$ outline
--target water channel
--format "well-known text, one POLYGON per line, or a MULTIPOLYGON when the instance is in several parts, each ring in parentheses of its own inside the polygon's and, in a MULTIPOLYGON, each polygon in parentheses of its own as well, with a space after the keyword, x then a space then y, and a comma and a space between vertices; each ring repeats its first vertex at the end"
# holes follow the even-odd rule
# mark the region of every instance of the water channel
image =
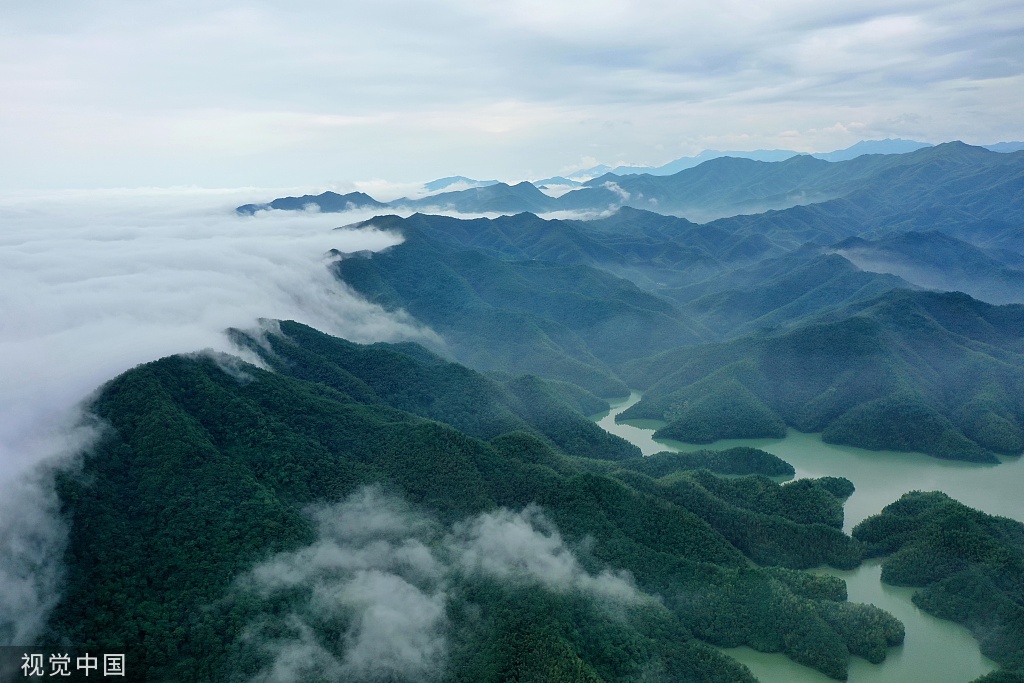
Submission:
MULTIPOLYGON (((595 417, 601 427, 637 445, 646 456, 661 451, 691 451, 706 448, 721 449, 739 445, 753 446, 768 451, 793 464, 797 477, 843 476, 852 481, 857 489, 845 505, 845 532, 910 490, 941 491, 974 508, 1024 521, 1024 458, 1008 458, 998 465, 982 465, 941 460, 922 454, 867 450, 823 443, 818 434, 806 434, 791 429, 783 439, 723 440, 707 446, 653 439, 654 430, 664 423, 642 420, 616 423, 616 416, 641 399, 635 391, 628 399, 612 403, 610 412, 595 417)), ((996 668, 995 663, 981 655, 976 642, 964 627, 933 617, 916 608, 910 600, 914 590, 881 584, 879 562, 871 561, 852 571, 828 569, 817 570, 846 579, 850 601, 874 604, 898 617, 907 628, 904 645, 891 649, 884 663, 876 665, 854 656, 849 667, 849 683, 965 683, 996 668)), ((748 666, 763 683, 822 683, 833 680, 780 654, 766 654, 744 647, 723 650, 748 666)))

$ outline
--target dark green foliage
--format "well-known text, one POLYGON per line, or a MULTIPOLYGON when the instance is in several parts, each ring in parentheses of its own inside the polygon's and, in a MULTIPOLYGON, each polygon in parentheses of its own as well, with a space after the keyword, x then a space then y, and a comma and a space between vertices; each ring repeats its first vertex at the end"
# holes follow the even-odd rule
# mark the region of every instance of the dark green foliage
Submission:
POLYGON ((1007 670, 998 670, 974 680, 972 683, 1024 683, 1024 673, 1015 672, 1007 670))
POLYGON ((894 396, 880 399, 856 406, 828 425, 822 433, 822 440, 829 443, 847 443, 874 450, 897 450, 904 451, 917 450, 942 458, 984 462, 996 462, 989 452, 967 438, 946 418, 919 398, 894 396))
POLYGON ((761 564, 805 569, 826 564, 842 568, 852 568, 860 564, 860 546, 841 532, 842 516, 841 503, 825 490, 810 484, 780 486, 765 477, 720 478, 704 470, 678 473, 657 481, 633 472, 621 470, 614 475, 635 488, 668 500, 696 514, 747 556, 761 564))
MULTIPOLYGON (((71 529, 67 589, 52 618, 48 640, 126 652, 140 679, 188 681, 243 679, 266 666, 268 656, 244 636, 288 637, 298 595, 288 591, 268 601, 235 585, 237 578, 271 555, 308 546, 317 535, 303 508, 341 500, 366 484, 378 484, 445 526, 502 506, 516 511, 536 502, 571 546, 585 569, 595 575, 608 568, 629 572, 640 589, 663 597, 613 615, 604 605, 546 589, 519 590, 500 583, 452 579, 450 610, 469 610, 454 622, 452 660, 443 675, 452 681, 521 679, 638 680, 656 671, 668 678, 713 681, 749 680, 746 670, 692 639, 690 633, 717 644, 747 644, 784 653, 841 678, 850 652, 878 644, 877 636, 857 630, 859 615, 827 606, 842 596, 834 581, 750 566, 750 558, 791 567, 856 564, 859 547, 834 526, 836 498, 815 483, 781 486, 766 479, 719 479, 707 472, 679 473, 660 481, 626 470, 607 476, 616 463, 568 457, 558 448, 565 426, 545 424, 521 405, 553 401, 548 384, 529 378, 498 384, 410 348, 353 345, 283 322, 282 335, 263 339, 282 372, 274 374, 217 356, 173 357, 138 367, 106 385, 93 406, 111 428, 84 462, 82 473, 61 475, 58 490, 71 529), (518 427, 483 441, 448 425, 392 407, 392 403, 489 435, 505 423, 518 427), (454 399, 462 388, 477 399, 471 407, 454 399)), ((319 616, 314 630, 322 643, 338 648, 345 618, 319 616)))
POLYGON ((869 555, 888 555, 882 565, 882 580, 889 583, 923 588, 914 597, 915 605, 939 617, 956 621, 968 627, 979 641, 982 652, 1004 666, 1019 673, 1024 672, 1024 524, 1006 518, 991 516, 963 505, 939 492, 906 494, 879 514, 864 521, 853 530, 854 537, 866 543, 869 555))
POLYGON ((764 437, 785 437, 786 425, 768 406, 738 381, 734 379, 721 380, 714 376, 689 387, 675 396, 677 403, 664 415, 669 424, 655 432, 655 438, 672 439, 693 443, 709 443, 721 439, 734 439, 764 437))
POLYGON ((701 335, 670 302, 644 292, 632 283, 586 265, 564 265, 541 261, 508 262, 482 252, 460 250, 426 237, 416 225, 439 218, 416 216, 405 220, 393 216, 374 220, 374 226, 400 230, 406 242, 369 258, 348 258, 335 263, 336 274, 363 296, 387 308, 401 308, 440 334, 460 361, 478 369, 531 374, 571 382, 603 397, 629 393, 612 369, 624 360, 701 339, 701 335))
POLYGON ((772 477, 793 476, 796 472, 791 465, 771 453, 750 447, 735 447, 723 450, 706 450, 691 452, 662 452, 639 459, 620 461, 619 467, 639 472, 655 478, 659 478, 680 470, 706 469, 719 474, 739 475, 758 474, 772 477))
POLYGON ((628 364, 625 373, 633 384, 647 389, 642 401, 622 414, 623 418, 653 418, 671 422, 658 434, 698 442, 733 436, 778 436, 783 422, 804 431, 822 431, 822 440, 874 449, 914 450, 945 458, 998 463, 992 451, 1010 453, 1024 442, 1024 305, 990 306, 959 293, 942 294, 894 290, 886 295, 830 315, 828 320, 780 334, 754 334, 729 343, 682 348, 628 364))
POLYGON ((282 335, 270 335, 258 342, 237 331, 233 338, 247 346, 279 372, 299 379, 323 383, 367 403, 381 403, 418 415, 447 423, 468 434, 485 440, 513 430, 531 431, 544 436, 568 454, 613 460, 640 456, 639 449, 596 426, 577 409, 561 400, 563 395, 571 395, 576 402, 587 401, 586 394, 532 377, 511 377, 503 381, 496 381, 458 364, 445 361, 416 345, 393 346, 385 344, 363 346, 325 335, 291 320, 279 322, 282 335))

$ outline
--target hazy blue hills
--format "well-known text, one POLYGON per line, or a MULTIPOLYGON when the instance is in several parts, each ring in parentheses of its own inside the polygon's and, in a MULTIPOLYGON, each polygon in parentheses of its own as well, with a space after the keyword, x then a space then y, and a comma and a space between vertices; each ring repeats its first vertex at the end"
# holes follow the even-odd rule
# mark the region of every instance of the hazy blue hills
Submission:
MULTIPOLYGON (((560 210, 598 212, 625 206, 707 220, 729 215, 750 214, 840 199, 850 203, 843 212, 862 211, 865 220, 889 229, 922 230, 921 221, 935 221, 967 232, 985 223, 991 233, 997 224, 1009 229, 1019 225, 1024 209, 1021 188, 1024 158, 1020 153, 1001 154, 955 141, 903 154, 868 154, 833 163, 802 154, 777 163, 722 156, 669 176, 607 174, 586 182, 586 186, 553 198, 526 182, 513 185, 502 183, 439 194, 415 200, 405 198, 389 202, 388 206, 418 209, 429 207, 462 212, 540 213, 560 210)), ((238 212, 251 213, 258 208, 300 209, 314 203, 323 211, 343 210, 349 202, 358 207, 367 200, 353 195, 330 195, 324 203, 316 197, 283 198, 266 205, 245 205, 238 212)))
POLYGON ((769 150, 735 151, 705 150, 691 157, 682 157, 656 167, 648 166, 619 166, 609 169, 605 167, 595 167, 592 171, 599 171, 594 175, 602 175, 609 173, 621 176, 639 174, 662 175, 671 175, 713 159, 724 157, 744 158, 759 161, 773 162, 786 160, 801 153, 791 150, 769 150))
MULTIPOLYGON (((705 150, 694 156, 679 158, 660 166, 624 165, 613 167, 601 165, 578 172, 573 176, 595 177, 611 173, 618 175, 643 174, 658 175, 670 175, 698 165, 708 160, 725 156, 750 159, 758 161, 782 161, 803 153, 790 150, 762 150, 748 151, 731 151, 705 150)), ((932 146, 932 143, 896 138, 874 140, 862 140, 846 148, 829 152, 805 153, 809 156, 833 162, 849 160, 865 154, 901 154, 932 146)), ((1024 149, 1024 142, 1001 142, 981 146, 994 152, 1009 153, 1024 149)))
POLYGON ((910 231, 875 240, 851 238, 835 244, 832 249, 865 271, 893 274, 924 288, 946 291, 962 291, 976 298, 995 304, 1024 302, 1024 272, 1021 255, 1013 252, 987 251, 937 231, 921 232, 910 231))
POLYGON ((865 271, 838 254, 821 254, 819 248, 809 247, 772 259, 766 259, 746 268, 733 270, 695 285, 678 290, 662 290, 662 294, 682 301, 682 310, 720 339, 726 339, 762 330, 773 330, 791 327, 819 314, 857 302, 875 298, 895 288, 914 288, 910 283, 896 276, 865 271))
MULTIPOLYGON (((337 275, 362 296, 391 310, 403 310, 441 335, 454 357, 476 369, 538 374, 542 376, 572 382, 602 396, 625 395, 628 391, 613 369, 629 358, 703 339, 704 331, 690 323, 671 302, 643 291, 631 282, 584 264, 567 265, 543 261, 506 261, 483 251, 466 249, 433 240, 418 230, 416 218, 385 217, 372 220, 374 226, 397 230, 405 236, 405 243, 368 257, 340 259, 335 265, 337 275)), ((422 217, 431 222, 437 217, 422 217)))
MULTIPOLYGON (((762 150, 749 151, 731 151, 705 150, 695 156, 679 158, 660 166, 618 166, 611 169, 607 167, 598 167, 582 173, 593 172, 592 175, 603 175, 609 172, 618 175, 640 174, 661 175, 670 175, 697 166, 706 161, 721 157, 732 157, 771 162, 782 161, 802 153, 791 150, 762 150)), ((844 161, 866 154, 900 154, 931 146, 931 143, 895 138, 859 141, 850 147, 830 152, 808 154, 811 156, 829 161, 844 161)), ((994 151, 1015 151, 1019 148, 1012 146, 1020 143, 999 143, 988 148, 994 151)))
POLYGON ((537 213, 552 211, 557 208, 557 201, 545 194, 531 183, 525 181, 514 185, 499 183, 457 191, 444 192, 419 199, 398 199, 388 204, 393 207, 405 207, 419 209, 441 210, 468 213, 507 213, 527 211, 537 213))
POLYGON ((477 180, 461 176, 450 176, 425 183, 423 188, 430 192, 437 192, 456 185, 465 185, 471 187, 483 187, 498 184, 498 180, 477 180))
POLYGON ((876 140, 866 140, 860 141, 847 148, 826 153, 816 153, 811 155, 817 158, 832 162, 849 160, 865 154, 901 154, 932 146, 931 143, 895 138, 876 140))
MULTIPOLYGON (((670 680, 693 678, 711 683, 753 682, 750 672, 704 642, 779 652, 842 680, 852 653, 876 662, 904 638, 902 624, 876 607, 847 603, 843 580, 797 570, 824 565, 857 566, 862 544, 842 533, 842 498, 852 490, 843 479, 804 480, 782 486, 764 477, 719 478, 698 467, 701 457, 609 460, 567 456, 560 441, 575 450, 583 416, 561 403, 562 420, 537 422, 538 414, 561 405, 548 384, 527 378, 497 381, 445 362, 413 344, 357 346, 284 321, 259 335, 234 334, 276 368, 274 373, 223 355, 174 356, 140 366, 111 381, 95 396, 90 409, 108 426, 77 469, 57 479, 62 515, 71 530, 65 558, 67 581, 49 625, 48 642, 72 642, 85 649, 125 652, 137 680, 246 681, 285 671, 302 680, 411 681, 646 681, 654 671, 670 680)), ((779 466, 771 456, 754 451, 714 456, 717 467, 779 466)))
POLYGON ((381 208, 388 205, 377 201, 365 193, 356 192, 341 194, 328 191, 318 195, 306 195, 299 197, 288 197, 275 199, 267 204, 248 204, 237 207, 236 212, 245 215, 251 215, 260 210, 287 210, 300 211, 312 207, 323 212, 338 212, 362 208, 381 208))
POLYGON ((631 385, 647 390, 642 401, 622 415, 627 418, 650 418, 668 421, 660 436, 695 442, 709 442, 722 438, 781 436, 788 425, 804 431, 822 431, 823 440, 874 449, 915 450, 946 458, 996 462, 993 452, 1016 454, 1024 448, 1024 305, 991 306, 960 293, 943 294, 894 290, 875 299, 854 304, 783 333, 750 335, 731 342, 671 350, 650 359, 631 362, 623 373, 631 385))

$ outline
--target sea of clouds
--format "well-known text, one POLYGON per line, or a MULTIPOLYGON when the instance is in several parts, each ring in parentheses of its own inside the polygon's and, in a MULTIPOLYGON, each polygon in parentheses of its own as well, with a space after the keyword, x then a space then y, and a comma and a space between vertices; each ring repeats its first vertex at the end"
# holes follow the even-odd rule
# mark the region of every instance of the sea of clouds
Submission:
POLYGON ((60 520, 51 476, 55 468, 73 467, 75 459, 98 433, 81 408, 101 384, 136 365, 171 354, 204 350, 237 353, 223 332, 227 327, 253 328, 261 318, 292 319, 358 342, 429 338, 433 334, 400 314, 389 313, 355 295, 328 272, 329 251, 379 250, 400 243, 402 237, 370 228, 334 229, 372 217, 368 214, 322 214, 307 212, 262 212, 252 217, 237 216, 232 208, 254 198, 251 190, 214 191, 185 188, 8 195, 0 197, 0 644, 28 644, 37 635, 59 594, 60 558, 67 532, 60 520))

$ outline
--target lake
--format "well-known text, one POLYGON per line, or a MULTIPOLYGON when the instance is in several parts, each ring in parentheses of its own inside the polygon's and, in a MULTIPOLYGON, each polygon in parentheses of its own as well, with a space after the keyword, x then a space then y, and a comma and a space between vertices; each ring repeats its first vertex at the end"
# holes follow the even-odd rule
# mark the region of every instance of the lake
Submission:
MULTIPOLYGON (((806 434, 790 429, 783 439, 722 440, 706 446, 653 439, 653 431, 664 423, 644 420, 615 423, 616 416, 641 399, 636 391, 628 399, 612 402, 610 412, 593 417, 601 427, 637 445, 646 456, 661 451, 692 451, 706 448, 721 449, 741 445, 761 448, 793 464, 797 477, 843 476, 852 481, 857 489, 845 505, 845 530, 849 533, 853 526, 911 490, 942 491, 971 507, 1024 522, 1024 458, 1005 458, 1000 465, 983 465, 942 460, 921 454, 869 450, 823 443, 819 434, 806 434)), ((877 666, 855 656, 850 660, 849 683, 965 683, 998 667, 980 653, 976 642, 964 627, 933 617, 916 608, 910 600, 914 590, 881 584, 879 562, 871 561, 852 571, 828 569, 816 570, 846 579, 850 601, 874 604, 898 617, 906 627, 906 643, 890 650, 886 661, 877 666)), ((763 683, 822 683, 833 680, 816 671, 793 662, 783 655, 761 653, 745 647, 722 650, 747 665, 763 683)))

